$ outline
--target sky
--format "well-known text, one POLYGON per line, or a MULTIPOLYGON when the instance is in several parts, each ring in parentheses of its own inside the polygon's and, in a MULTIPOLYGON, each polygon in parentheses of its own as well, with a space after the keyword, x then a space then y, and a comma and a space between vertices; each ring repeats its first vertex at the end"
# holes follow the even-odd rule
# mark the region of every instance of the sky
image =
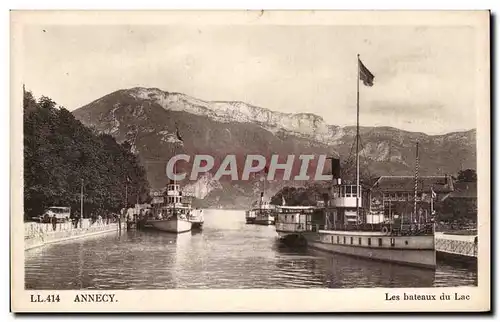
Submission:
POLYGON ((374 87, 360 86, 360 122, 362 126, 390 126, 410 131, 439 134, 476 128, 476 82, 481 73, 475 64, 478 55, 474 28, 465 26, 342 26, 244 25, 191 25, 160 25, 150 26, 130 25, 31 25, 24 28, 24 83, 37 97, 44 94, 69 110, 73 110, 116 90, 135 87, 152 87, 171 92, 178 92, 207 101, 241 101, 280 112, 297 113, 313 113, 321 116, 327 123, 337 125, 355 125, 356 119, 357 53, 366 67, 375 75, 374 87))

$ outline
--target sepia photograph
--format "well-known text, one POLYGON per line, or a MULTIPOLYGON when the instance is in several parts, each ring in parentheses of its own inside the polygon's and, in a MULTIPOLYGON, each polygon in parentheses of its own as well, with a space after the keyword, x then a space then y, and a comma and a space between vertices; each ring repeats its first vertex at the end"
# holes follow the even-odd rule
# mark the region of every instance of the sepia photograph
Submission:
POLYGON ((340 311, 407 310, 416 307, 435 310, 489 310, 490 252, 489 11, 407 12, 263 11, 207 12, 160 11, 146 12, 11 11, 11 65, 12 117, 11 194, 12 309, 24 311, 194 310, 340 311), (209 293, 221 294, 216 305, 209 293), (356 300, 355 293, 374 303, 356 300), (327 303, 342 297, 336 306, 327 303))

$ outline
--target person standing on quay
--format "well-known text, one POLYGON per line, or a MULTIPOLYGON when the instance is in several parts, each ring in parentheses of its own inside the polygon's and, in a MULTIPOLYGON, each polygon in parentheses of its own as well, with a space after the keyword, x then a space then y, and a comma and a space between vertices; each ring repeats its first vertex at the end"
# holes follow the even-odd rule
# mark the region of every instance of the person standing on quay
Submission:
POLYGON ((54 213, 51 219, 52 224, 54 232, 56 230, 57 220, 56 216, 54 213))

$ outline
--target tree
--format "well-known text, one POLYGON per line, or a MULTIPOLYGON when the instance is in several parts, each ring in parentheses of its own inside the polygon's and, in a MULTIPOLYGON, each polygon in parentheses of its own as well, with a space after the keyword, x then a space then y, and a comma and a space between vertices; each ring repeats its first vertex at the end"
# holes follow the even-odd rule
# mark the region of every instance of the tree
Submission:
POLYGON ((37 102, 29 91, 24 94, 24 183, 25 217, 39 216, 47 206, 70 206, 74 209, 79 209, 80 201, 80 190, 83 179, 85 204, 85 214, 98 210, 116 211, 125 204, 125 185, 127 177, 132 179, 128 184, 131 202, 146 201, 149 196, 149 186, 144 169, 137 158, 130 150, 130 145, 117 143, 110 135, 100 134, 85 126, 73 116, 71 112, 61 107, 56 107, 56 103, 47 97, 41 97, 37 102))

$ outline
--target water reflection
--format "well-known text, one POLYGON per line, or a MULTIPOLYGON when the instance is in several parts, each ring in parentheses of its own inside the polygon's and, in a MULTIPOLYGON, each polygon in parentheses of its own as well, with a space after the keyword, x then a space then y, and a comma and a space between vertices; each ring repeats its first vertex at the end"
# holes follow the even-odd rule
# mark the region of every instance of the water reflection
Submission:
POLYGON ((307 249, 292 249, 277 242, 274 226, 245 225, 244 212, 212 210, 205 212, 205 224, 202 232, 197 231, 175 235, 154 230, 142 231, 123 231, 121 235, 115 232, 26 251, 25 280, 27 289, 161 289, 184 288, 192 289, 215 288, 310 288, 389 287, 415 287, 477 285, 477 270, 440 261, 436 272, 428 270, 372 261, 339 255, 333 255, 307 249))

